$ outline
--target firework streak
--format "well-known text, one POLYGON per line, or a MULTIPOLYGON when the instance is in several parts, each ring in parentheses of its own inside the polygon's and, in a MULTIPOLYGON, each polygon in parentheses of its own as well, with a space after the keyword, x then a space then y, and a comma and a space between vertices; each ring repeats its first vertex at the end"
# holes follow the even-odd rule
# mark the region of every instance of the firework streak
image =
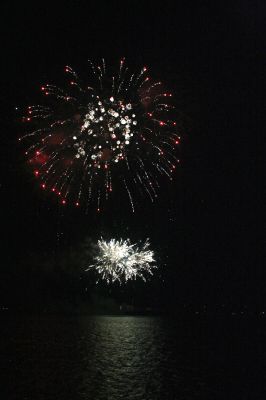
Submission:
POLYGON ((70 66, 64 68, 68 78, 64 89, 48 84, 41 87, 44 97, 43 105, 28 106, 27 115, 22 119, 33 128, 20 138, 28 143, 26 154, 41 187, 51 191, 58 195, 62 204, 72 203, 77 206, 94 204, 99 212, 102 205, 119 187, 126 191, 132 210, 134 211, 134 193, 137 191, 148 196, 153 201, 157 197, 160 175, 172 179, 172 175, 179 161, 175 154, 180 138, 173 116, 174 108, 171 104, 171 94, 163 91, 161 82, 151 82, 145 66, 139 73, 130 74, 122 59, 117 74, 113 76, 107 73, 105 62, 103 59, 98 67, 90 62, 90 86, 84 85, 70 66))
POLYGON ((149 248, 149 240, 147 239, 144 244, 138 247, 136 244, 131 244, 129 239, 125 240, 118 240, 112 239, 108 241, 102 239, 98 241, 97 248, 97 254, 94 258, 94 264, 90 265, 86 270, 94 269, 101 278, 109 283, 116 281, 123 282, 134 279, 138 277, 146 281, 145 274, 152 274, 152 269, 157 267, 155 265, 154 253, 149 248))

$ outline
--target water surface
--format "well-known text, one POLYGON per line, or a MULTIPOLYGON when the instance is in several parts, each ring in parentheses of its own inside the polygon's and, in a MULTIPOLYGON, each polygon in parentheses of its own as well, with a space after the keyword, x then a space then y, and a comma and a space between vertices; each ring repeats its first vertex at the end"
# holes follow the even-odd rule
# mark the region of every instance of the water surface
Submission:
POLYGON ((247 320, 235 319, 221 321, 196 318, 188 320, 154 317, 108 316, 90 317, 47 316, 35 317, 10 317, 1 318, 1 339, 0 344, 2 385, 0 399, 5 400, 79 400, 88 399, 99 400, 138 399, 149 400, 232 399, 263 399, 265 392, 266 369, 264 341, 266 337, 264 325, 252 323, 253 329, 247 320))

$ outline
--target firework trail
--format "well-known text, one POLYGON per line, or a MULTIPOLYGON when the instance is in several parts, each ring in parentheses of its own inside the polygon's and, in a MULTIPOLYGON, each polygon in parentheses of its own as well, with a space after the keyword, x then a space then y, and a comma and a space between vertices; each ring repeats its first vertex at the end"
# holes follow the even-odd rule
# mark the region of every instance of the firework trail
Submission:
POLYGON ((139 73, 130 74, 122 59, 116 76, 110 76, 104 60, 97 66, 90 62, 90 85, 84 85, 70 66, 65 67, 67 82, 64 88, 48 84, 41 87, 44 98, 43 105, 29 106, 23 121, 31 126, 21 138, 28 143, 26 155, 35 175, 39 180, 41 187, 57 194, 62 204, 72 203, 77 206, 94 204, 96 209, 100 211, 104 202, 121 187, 125 190, 133 212, 135 192, 145 193, 153 202, 157 196, 159 188, 159 176, 165 176, 172 180, 172 175, 179 161, 176 157, 176 147, 179 143, 180 138, 176 123, 173 119, 174 108, 171 102, 172 94, 164 91, 161 82, 152 82, 148 75, 147 68, 143 67, 139 73))
POLYGON ((136 244, 131 244, 129 239, 124 240, 120 239, 121 240, 112 239, 108 241, 102 239, 97 242, 97 251, 93 261, 95 262, 87 268, 87 271, 91 269, 95 270, 100 277, 102 279, 110 283, 117 281, 121 283, 126 281, 135 279, 138 277, 146 281, 145 274, 152 274, 152 269, 156 268, 154 256, 154 252, 149 249, 150 245, 148 238, 143 245, 139 246, 136 244))

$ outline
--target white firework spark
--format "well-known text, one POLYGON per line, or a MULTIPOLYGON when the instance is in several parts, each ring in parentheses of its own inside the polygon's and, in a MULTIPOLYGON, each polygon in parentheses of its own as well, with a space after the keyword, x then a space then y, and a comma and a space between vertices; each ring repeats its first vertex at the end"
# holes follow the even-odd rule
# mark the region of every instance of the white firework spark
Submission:
POLYGON ((102 239, 97 242, 97 254, 94 258, 94 264, 90 265, 86 270, 95 269, 102 279, 107 281, 109 283, 116 281, 120 282, 135 279, 139 277, 146 282, 145 273, 152 275, 152 269, 156 268, 154 256, 154 252, 149 249, 150 244, 148 238, 141 247, 131 243, 129 239, 124 240, 122 239, 119 240, 113 239, 106 241, 102 239))
POLYGON ((126 190, 131 207, 134 213, 135 194, 147 194, 152 201, 156 200, 159 189, 161 176, 166 176, 171 180, 179 161, 176 155, 176 148, 180 140, 180 121, 174 121, 176 114, 172 100, 172 94, 165 90, 161 82, 155 82, 150 78, 147 68, 143 67, 138 73, 130 74, 122 58, 118 74, 111 73, 112 69, 107 69, 104 59, 97 65, 89 62, 91 71, 88 76, 88 80, 85 84, 69 65, 65 67, 66 81, 62 88, 47 83, 40 88, 43 95, 42 104, 29 106, 22 122, 29 126, 19 140, 25 140, 27 158, 42 189, 48 190, 59 196, 60 202, 64 204, 82 205, 87 209, 93 203, 99 213, 103 208, 103 203, 122 188, 126 190))

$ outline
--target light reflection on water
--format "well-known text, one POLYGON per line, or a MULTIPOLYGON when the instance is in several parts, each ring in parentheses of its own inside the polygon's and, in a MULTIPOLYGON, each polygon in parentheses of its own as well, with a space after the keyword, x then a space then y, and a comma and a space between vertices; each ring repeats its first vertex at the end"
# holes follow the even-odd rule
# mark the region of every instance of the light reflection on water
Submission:
MULTIPOLYGON (((217 328, 209 322, 192 321, 183 323, 157 317, 65 317, 48 316, 39 318, 29 317, 24 318, 10 317, 1 323, 2 338, 0 346, 1 354, 1 375, 5 382, 1 390, 1 400, 26 399, 35 400, 106 399, 110 400, 125 399, 162 400, 181 399, 246 399, 248 387, 245 381, 245 373, 243 369, 247 354, 243 357, 242 352, 247 344, 244 339, 239 341, 238 328, 221 327, 217 328)), ((253 390, 253 399, 259 398, 253 390)))

